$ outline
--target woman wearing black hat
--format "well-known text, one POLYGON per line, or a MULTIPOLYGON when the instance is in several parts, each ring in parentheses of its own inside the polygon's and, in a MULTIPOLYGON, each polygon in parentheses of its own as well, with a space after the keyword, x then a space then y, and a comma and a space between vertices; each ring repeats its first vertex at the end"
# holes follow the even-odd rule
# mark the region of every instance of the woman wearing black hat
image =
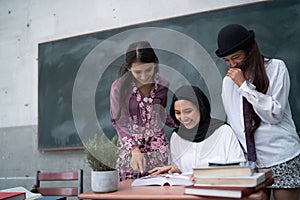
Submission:
POLYGON ((170 114, 174 121, 179 127, 174 130, 170 140, 170 161, 171 165, 156 168, 148 172, 151 174, 168 173, 180 173, 191 174, 194 168, 202 166, 208 166, 208 162, 220 162, 224 163, 233 162, 245 162, 245 157, 237 139, 230 126, 219 120, 210 117, 210 105, 209 101, 203 92, 198 87, 190 86, 181 86, 174 94, 172 103, 170 107, 170 114))
MULTIPOLYGON (((244 27, 238 24, 230 24, 221 29, 218 35, 218 48, 216 51, 216 55, 223 58, 229 68, 226 75, 223 80, 222 97, 227 117, 228 122, 234 130, 245 151, 247 151, 247 158, 250 163, 254 163, 259 168, 272 168, 273 174, 275 181, 271 188, 273 189, 275 199, 291 200, 293 199, 298 200, 299 196, 300 180, 300 142, 291 114, 288 98, 290 86, 290 81, 288 71, 285 64, 282 60, 265 58, 261 53, 255 40, 255 36, 254 31, 248 30, 244 27)), ((270 198, 270 189, 266 193, 270 198)))

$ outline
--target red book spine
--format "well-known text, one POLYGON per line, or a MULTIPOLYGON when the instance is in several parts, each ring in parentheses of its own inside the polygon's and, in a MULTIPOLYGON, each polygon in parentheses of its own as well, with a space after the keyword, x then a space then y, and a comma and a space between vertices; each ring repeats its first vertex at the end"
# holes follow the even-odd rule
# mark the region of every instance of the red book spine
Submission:
MULTIPOLYGON (((190 186, 186 186, 185 188, 201 189, 214 190, 218 190, 222 191, 227 190, 237 191, 240 192, 242 198, 258 191, 260 191, 259 190, 271 185, 274 183, 274 178, 272 177, 270 178, 269 178, 264 182, 260 184, 255 187, 246 187, 228 186, 194 186, 196 185, 190 186)), ((209 195, 212 196, 216 196, 213 194, 209 195)))
POLYGON ((17 200, 22 200, 26 199, 26 193, 24 192, 0 192, 0 200, 8 200, 6 199, 10 200, 8 199, 17 200))

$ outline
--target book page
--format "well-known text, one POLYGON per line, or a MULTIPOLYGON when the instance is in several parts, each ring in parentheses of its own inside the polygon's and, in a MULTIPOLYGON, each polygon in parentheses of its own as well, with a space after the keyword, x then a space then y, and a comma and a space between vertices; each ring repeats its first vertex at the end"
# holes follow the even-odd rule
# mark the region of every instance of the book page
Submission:
POLYGON ((132 182, 132 186, 138 186, 157 185, 161 185, 159 186, 168 185, 178 185, 185 186, 192 185, 195 183, 189 179, 189 176, 187 176, 176 174, 160 174, 158 175, 151 175, 139 178, 140 179, 136 179, 132 182))

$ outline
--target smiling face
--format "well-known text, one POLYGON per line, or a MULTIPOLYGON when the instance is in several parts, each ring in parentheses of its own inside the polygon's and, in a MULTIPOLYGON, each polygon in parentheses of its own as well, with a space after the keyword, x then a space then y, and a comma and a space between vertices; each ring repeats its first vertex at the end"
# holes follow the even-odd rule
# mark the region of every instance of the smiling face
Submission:
POLYGON ((191 129, 198 125, 200 121, 200 113, 198 109, 191 101, 185 100, 177 100, 174 104, 175 115, 176 119, 188 129, 191 129))
POLYGON ((242 50, 238 50, 240 51, 237 51, 227 56, 223 57, 224 60, 229 67, 233 68, 238 67, 236 68, 240 68, 240 67, 244 61, 246 56, 244 51, 242 50))
POLYGON ((137 80, 138 84, 139 85, 143 85, 151 83, 153 83, 153 79, 155 71, 155 63, 148 63, 138 62, 134 62, 128 70, 131 71, 132 74, 135 79, 137 80))

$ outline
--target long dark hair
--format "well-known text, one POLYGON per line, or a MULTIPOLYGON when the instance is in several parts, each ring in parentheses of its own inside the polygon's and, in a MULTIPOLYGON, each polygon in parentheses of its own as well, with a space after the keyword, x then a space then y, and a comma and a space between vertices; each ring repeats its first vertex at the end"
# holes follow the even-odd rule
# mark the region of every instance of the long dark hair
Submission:
MULTIPOLYGON (((159 61, 157 56, 154 50, 148 41, 139 41, 129 45, 125 55, 125 61, 121 67, 120 68, 119 73, 119 77, 122 77, 122 83, 120 93, 119 105, 124 104, 125 102, 126 97, 128 96, 131 91, 131 83, 134 79, 134 78, 129 70, 134 62, 153 63, 157 64, 155 66, 154 73, 156 74, 158 71, 158 65, 159 61)), ((117 116, 117 119, 119 119, 120 115, 120 110, 117 116)))
MULTIPOLYGON (((258 46, 256 41, 254 39, 254 42, 246 49, 244 51, 246 55, 245 61, 241 67, 242 70, 246 79, 249 80, 251 79, 253 81, 252 83, 256 86, 256 90, 264 94, 266 94, 267 91, 269 87, 269 79, 266 72, 265 67, 265 62, 269 62, 269 59, 265 60, 265 57, 261 54, 258 46)), ((248 134, 248 137, 252 136, 259 126, 261 122, 260 118, 255 112, 252 105, 251 104, 249 111, 251 113, 251 117, 254 123, 250 130, 248 134)))
MULTIPOLYGON (((128 70, 134 62, 153 63, 151 62, 158 64, 159 62, 158 58, 155 53, 154 49, 153 49, 148 41, 140 41, 130 44, 126 52, 125 58, 125 62, 121 67, 119 72, 119 76, 123 76, 124 74, 128 72, 128 70)), ((158 66, 156 66, 155 71, 155 73, 158 72, 158 66)))

